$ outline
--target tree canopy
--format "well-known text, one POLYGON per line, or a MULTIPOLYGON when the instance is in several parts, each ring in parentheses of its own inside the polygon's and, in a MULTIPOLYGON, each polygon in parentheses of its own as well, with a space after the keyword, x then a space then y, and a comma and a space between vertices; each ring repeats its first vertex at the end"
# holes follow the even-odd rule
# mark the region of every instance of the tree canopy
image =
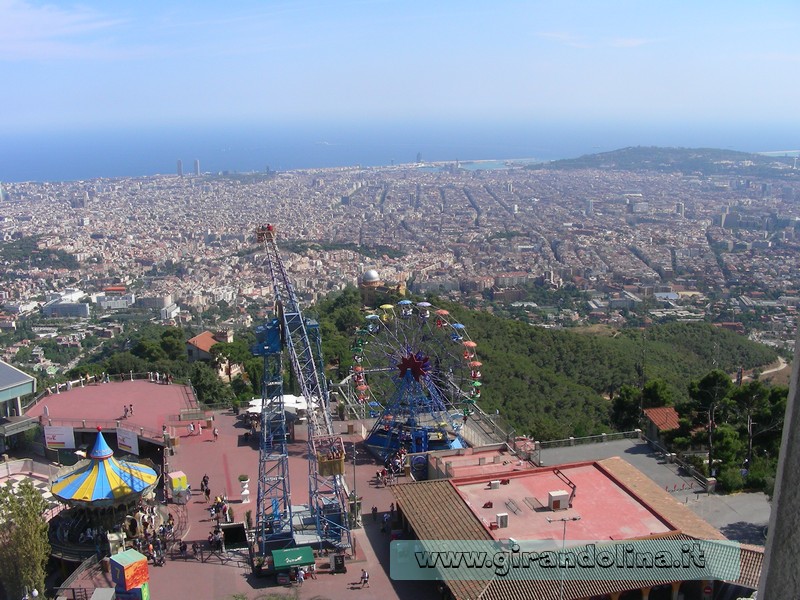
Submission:
MULTIPOLYGON (((532 435, 537 439, 551 439, 594 434, 635 426, 639 421, 639 408, 675 404, 691 401, 686 381, 702 377, 717 364, 726 371, 733 372, 740 366, 750 368, 772 362, 777 355, 773 351, 734 333, 705 324, 677 323, 652 326, 646 330, 623 330, 613 337, 563 330, 545 329, 431 298, 433 304, 449 311, 452 318, 465 325, 471 339, 478 343, 477 353, 484 364, 481 406, 490 413, 497 409, 517 432, 532 435), (622 387, 630 388, 615 408, 614 402, 622 387), (631 416, 625 404, 636 408, 631 416), (643 391, 639 388, 644 377, 646 383, 643 391)), ((315 308, 321 324, 324 358, 339 378, 346 375, 352 363, 351 346, 355 330, 363 321, 360 296, 354 287, 324 299, 315 308), (354 323, 355 310, 361 319, 354 323)))
POLYGON ((44 515, 48 505, 33 484, 25 478, 18 485, 16 491, 10 481, 0 489, 0 578, 9 598, 22 597, 27 586, 28 591, 36 589, 42 592, 45 588, 45 568, 50 552, 50 545, 48 539, 48 525, 44 515))

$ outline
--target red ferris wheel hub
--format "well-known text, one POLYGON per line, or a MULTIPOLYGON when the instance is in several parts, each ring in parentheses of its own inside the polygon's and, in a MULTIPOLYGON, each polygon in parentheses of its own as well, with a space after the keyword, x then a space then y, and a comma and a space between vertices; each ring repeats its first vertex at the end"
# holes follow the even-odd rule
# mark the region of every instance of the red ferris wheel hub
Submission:
POLYGON ((425 363, 429 360, 427 356, 418 357, 417 355, 409 354, 403 357, 398 366, 400 373, 400 377, 404 378, 407 372, 410 371, 415 380, 419 381, 421 377, 425 374, 425 363))

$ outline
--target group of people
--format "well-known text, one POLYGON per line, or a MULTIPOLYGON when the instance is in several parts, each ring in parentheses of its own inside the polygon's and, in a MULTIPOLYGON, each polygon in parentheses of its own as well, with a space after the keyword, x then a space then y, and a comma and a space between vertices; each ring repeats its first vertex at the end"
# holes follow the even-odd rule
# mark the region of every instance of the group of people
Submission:
POLYGON ((391 471, 384 467, 376 472, 376 486, 384 485, 383 486, 391 485, 395 483, 395 473, 391 471))
POLYGON ((95 537, 99 537, 103 532, 100 528, 89 527, 79 534, 78 544, 93 543, 95 539, 95 537))
POLYGON ((168 373, 152 372, 148 372, 148 377, 149 381, 154 382, 160 384, 173 384, 173 376, 168 373))
POLYGON ((210 532, 208 538, 208 542, 212 552, 224 552, 224 532, 219 524, 215 526, 214 530, 210 532))
POLYGON ((376 485, 389 485, 395 483, 395 477, 403 473, 403 465, 407 452, 405 447, 401 446, 395 453, 387 457, 384 462, 384 467, 376 472, 376 485))
POLYGON ((126 419, 130 416, 132 417, 134 413, 133 410, 133 405, 132 403, 128 405, 123 405, 123 418, 126 419))
POLYGON ((343 450, 340 448, 334 447, 325 452, 322 458, 325 460, 335 460, 343 458, 343 450))
POLYGON ((301 567, 293 568, 290 572, 290 582, 296 582, 301 588, 306 578, 316 579, 316 565, 312 564, 307 567, 301 567))
POLYGON ((212 505, 209 509, 211 518, 216 520, 218 524, 221 520, 226 523, 231 522, 230 513, 230 507, 225 496, 216 496, 212 505))
MULTIPOLYGON (((191 436, 195 435, 202 436, 203 431, 203 427, 202 422, 198 421, 197 425, 193 422, 191 422, 187 425, 188 435, 191 436)), ((219 437, 219 431, 218 427, 213 427, 213 441, 216 442, 219 437)), ((166 425, 165 427, 165 433, 166 431, 166 425)))
POLYGON ((133 547, 152 561, 154 566, 163 566, 165 562, 165 553, 175 534, 175 523, 174 516, 170 513, 165 523, 158 514, 155 505, 143 503, 139 506, 141 526, 141 532, 136 531, 135 527, 136 519, 131 520, 131 532, 134 536, 133 547))
POLYGON ((144 553, 149 562, 151 559, 154 566, 163 566, 165 563, 165 555, 166 543, 161 537, 156 536, 144 543, 140 541, 138 550, 144 553))
MULTIPOLYGON (((202 547, 200 543, 196 541, 192 543, 192 553, 195 558, 200 557, 202 558, 202 547)), ((188 558, 188 546, 186 542, 182 540, 179 545, 179 549, 180 555, 184 560, 188 558)))

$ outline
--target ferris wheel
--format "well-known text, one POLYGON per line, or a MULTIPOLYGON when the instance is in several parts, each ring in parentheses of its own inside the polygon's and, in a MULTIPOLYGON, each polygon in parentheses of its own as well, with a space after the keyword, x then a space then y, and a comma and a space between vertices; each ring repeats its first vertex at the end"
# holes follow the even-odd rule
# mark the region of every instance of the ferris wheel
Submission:
POLYGON ((481 395, 481 365, 476 355, 477 343, 470 339, 465 327, 454 319, 447 310, 434 307, 430 303, 402 300, 396 304, 385 304, 367 315, 358 331, 352 348, 354 361, 353 380, 358 401, 369 409, 369 414, 377 419, 367 439, 367 446, 384 458, 401 449, 412 453, 438 449, 462 447, 464 443, 458 435, 462 422, 481 395))

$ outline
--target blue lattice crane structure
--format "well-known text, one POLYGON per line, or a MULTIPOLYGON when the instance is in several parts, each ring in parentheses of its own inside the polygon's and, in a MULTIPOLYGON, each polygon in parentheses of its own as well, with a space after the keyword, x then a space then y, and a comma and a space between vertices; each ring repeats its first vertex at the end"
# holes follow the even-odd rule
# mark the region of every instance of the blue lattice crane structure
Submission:
POLYGON ((307 533, 310 525, 316 534, 315 541, 340 551, 352 549, 350 525, 357 517, 357 501, 348 497, 345 483, 344 446, 341 436, 334 433, 329 408, 329 394, 323 368, 319 322, 304 316, 278 250, 273 225, 257 227, 256 238, 265 251, 267 266, 272 280, 276 311, 276 318, 256 330, 265 361, 263 396, 261 450, 258 489, 258 516, 264 539, 278 535, 285 524, 289 524, 288 533, 294 539, 296 530, 307 533), (285 353, 308 406, 308 463, 309 499, 307 517, 302 517, 292 509, 289 484, 288 457, 285 444, 286 430, 282 383, 282 357, 285 353), (281 443, 275 441, 282 432, 281 443))
POLYGON ((257 344, 252 349, 253 355, 264 357, 264 368, 262 382, 262 397, 260 437, 260 455, 257 493, 256 528, 260 554, 264 556, 269 549, 291 546, 294 541, 288 458, 286 416, 283 398, 282 324, 278 318, 274 318, 255 329, 257 344))

